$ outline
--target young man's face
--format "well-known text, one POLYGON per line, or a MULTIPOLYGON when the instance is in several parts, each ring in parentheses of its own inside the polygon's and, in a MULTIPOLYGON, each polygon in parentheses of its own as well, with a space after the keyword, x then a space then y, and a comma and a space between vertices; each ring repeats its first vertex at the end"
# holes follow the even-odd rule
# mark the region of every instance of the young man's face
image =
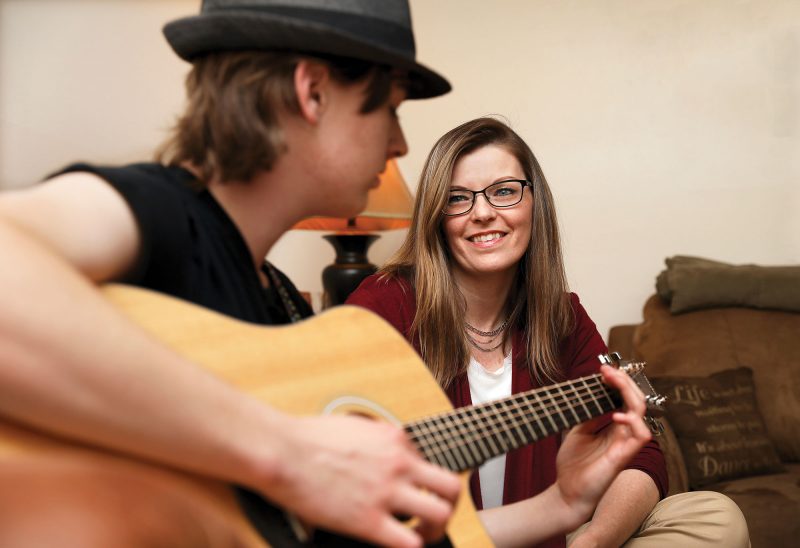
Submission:
POLYGON ((329 216, 353 217, 366 207, 368 192, 378 186, 380 173, 384 170, 386 161, 391 158, 405 155, 408 149, 399 121, 397 110, 406 97, 406 90, 400 79, 393 80, 389 98, 387 102, 371 112, 364 114, 360 112, 368 82, 351 85, 331 83, 326 115, 320 128, 318 178, 317 183, 322 200, 320 205, 327 210, 319 213, 329 216))

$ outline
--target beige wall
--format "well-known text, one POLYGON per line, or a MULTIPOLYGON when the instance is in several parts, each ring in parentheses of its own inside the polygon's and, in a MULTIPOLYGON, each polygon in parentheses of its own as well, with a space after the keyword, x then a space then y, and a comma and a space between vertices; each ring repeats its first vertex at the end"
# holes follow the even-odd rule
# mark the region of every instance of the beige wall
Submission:
MULTIPOLYGON (((542 163, 558 202, 570 281, 604 335, 612 324, 639 321, 640 309, 665 256, 679 253, 703 255, 733 262, 800 263, 800 3, 793 0, 667 0, 523 1, 411 0, 420 59, 450 76, 456 91, 440 99, 406 104, 400 111, 412 152, 399 164, 410 185, 414 185, 429 147, 442 132, 476 115, 500 113, 528 140, 542 163)), ((162 22, 197 9, 198 0, 0 0, 0 187, 25 185, 73 159, 112 162, 146 159, 179 108, 186 65, 173 56, 159 33, 162 22)), ((304 288, 320 291, 319 272, 334 254, 316 233, 291 233, 282 239, 269 256, 304 288)), ((385 235, 371 250, 372 261, 383 261, 403 237, 401 232, 385 235)))
POLYGON ((173 54, 160 32, 163 22, 198 9, 199 0, 0 0, 0 186, 17 186, 30 183, 66 163, 80 159, 102 162, 114 162, 149 158, 181 105, 183 79, 187 65, 173 54))
POLYGON ((466 118, 485 113, 502 113, 530 143, 541 162, 556 197, 563 233, 569 280, 605 336, 610 324, 639 321, 641 303, 653 290, 653 282, 665 256, 679 253, 703 255, 738 262, 786 263, 800 261, 800 3, 793 1, 670 0, 618 1, 503 1, 489 11, 486 2, 413 1, 421 56, 435 66, 447 67, 456 91, 445 99, 403 109, 410 140, 417 145, 403 165, 408 173, 418 173, 425 151, 436 135, 466 118))

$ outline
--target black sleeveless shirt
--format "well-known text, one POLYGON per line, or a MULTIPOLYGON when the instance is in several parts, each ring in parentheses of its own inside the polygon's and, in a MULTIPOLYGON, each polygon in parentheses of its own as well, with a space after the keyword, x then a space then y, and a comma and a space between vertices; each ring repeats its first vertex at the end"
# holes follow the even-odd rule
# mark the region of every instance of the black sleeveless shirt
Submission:
MULTIPOLYGON (((263 324, 281 324, 290 322, 287 311, 275 288, 264 289, 253 265, 249 250, 238 228, 210 193, 200 187, 192 174, 185 169, 152 163, 142 163, 119 167, 103 167, 86 164, 73 164, 61 172, 90 172, 105 180, 122 195, 134 214, 140 234, 141 248, 135 264, 120 281, 171 295, 245 321, 263 324)), ((278 271, 279 278, 302 317, 310 316, 313 311, 286 276, 278 271)))

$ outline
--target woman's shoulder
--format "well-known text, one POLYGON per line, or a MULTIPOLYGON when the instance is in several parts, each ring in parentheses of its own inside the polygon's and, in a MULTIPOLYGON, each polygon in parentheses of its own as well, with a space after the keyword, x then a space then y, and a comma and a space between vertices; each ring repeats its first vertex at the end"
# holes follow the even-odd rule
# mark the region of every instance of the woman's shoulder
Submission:
POLYGON ((346 304, 361 304, 365 301, 372 302, 370 301, 378 300, 385 303, 388 300, 403 300, 409 297, 413 298, 414 292, 410 282, 407 278, 399 274, 385 273, 376 273, 365 278, 354 292, 347 299, 346 304))
POLYGON ((386 320, 401 332, 407 336, 414 319, 416 312, 415 292, 409 280, 401 275, 386 273, 379 273, 365 279, 361 284, 348 298, 346 303, 363 307, 377 314, 386 320))
POLYGON ((569 299, 572 316, 572 326, 571 333, 573 334, 587 329, 592 330, 597 329, 594 322, 589 315, 586 309, 582 303, 578 294, 574 292, 568 292, 567 295, 569 299))
POLYGON ((575 323, 580 323, 587 320, 591 321, 588 313, 582 303, 578 294, 574 292, 568 292, 567 296, 569 300, 571 309, 575 323))

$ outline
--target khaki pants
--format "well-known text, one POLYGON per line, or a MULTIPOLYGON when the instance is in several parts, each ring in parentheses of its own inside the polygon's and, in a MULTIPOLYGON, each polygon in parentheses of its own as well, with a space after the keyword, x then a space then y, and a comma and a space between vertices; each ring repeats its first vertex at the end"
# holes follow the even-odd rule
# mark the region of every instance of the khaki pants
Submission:
MULTIPOLYGON (((644 520, 639 528, 623 546, 629 548, 689 547, 694 548, 708 547, 745 548, 750 546, 749 535, 745 518, 736 504, 726 496, 712 491, 699 491, 674 495, 660 501, 644 520)), ((574 536, 588 526, 588 522, 567 537, 568 545, 574 536)))

